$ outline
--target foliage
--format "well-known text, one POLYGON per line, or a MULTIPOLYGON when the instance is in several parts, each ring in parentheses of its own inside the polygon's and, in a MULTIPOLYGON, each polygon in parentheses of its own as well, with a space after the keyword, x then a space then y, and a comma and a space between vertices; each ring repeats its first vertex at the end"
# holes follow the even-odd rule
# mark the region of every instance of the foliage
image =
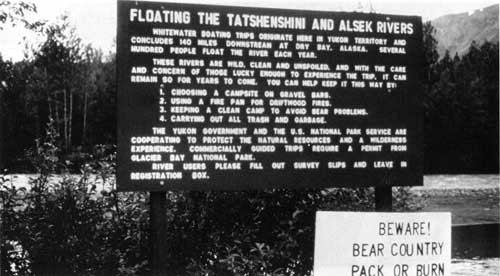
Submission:
MULTIPOLYGON (((374 194, 368 189, 351 190, 343 189, 339 191, 318 191, 314 190, 298 191, 281 190, 256 192, 204 192, 168 193, 168 230, 166 234, 169 246, 168 271, 173 275, 310 275, 312 267, 314 243, 314 217, 316 210, 373 210, 373 200, 365 196, 374 194)), ((126 275, 147 274, 148 266, 147 197, 142 193, 119 194, 112 192, 96 195, 94 190, 87 191, 84 180, 76 182, 67 177, 58 183, 45 182, 47 190, 35 193, 16 191, 11 187, 4 192, 5 211, 3 216, 6 238, 1 250, 7 253, 2 261, 5 275, 10 275, 13 271, 5 271, 7 267, 15 267, 19 275, 51 273, 57 275, 126 275), (15 202, 24 206, 15 208, 15 202), (36 202, 37 195, 41 196, 41 200, 36 202), (12 246, 17 245, 18 254, 12 246)), ((38 178, 32 181, 42 181, 38 178)))
POLYGON ((3 238, 1 246, 3 275, 134 275, 144 269, 146 263, 147 227, 146 198, 144 193, 124 194, 97 189, 96 183, 100 182, 105 186, 109 186, 110 176, 114 171, 107 166, 102 165, 114 160, 109 157, 98 160, 84 167, 79 176, 64 175, 58 178, 50 174, 58 167, 65 167, 57 156, 59 151, 55 143, 57 137, 53 121, 48 125, 46 138, 38 144, 37 150, 31 156, 39 172, 38 176, 31 179, 28 188, 17 188, 5 177, 0 178, 1 190, 3 238), (99 182, 96 175, 102 180, 99 182))
POLYGON ((14 1, 2 0, 0 3, 0 30, 2 30, 4 25, 7 24, 15 25, 20 23, 26 28, 32 30, 36 30, 43 26, 43 22, 28 19, 29 15, 35 14, 37 10, 35 5, 31 2, 25 1, 14 1))
POLYGON ((499 65, 498 60, 499 44, 486 42, 481 46, 473 42, 468 53, 462 57, 455 55, 452 59, 447 51, 443 58, 431 64, 429 68, 430 75, 425 92, 425 152, 426 156, 425 171, 429 173, 459 173, 463 172, 474 173, 498 172, 499 164, 499 120, 499 65))
MULTIPOLYGON (((100 52, 83 43, 64 16, 57 22, 44 25, 41 31, 47 39, 33 49, 34 59, 14 63, 0 59, 0 89, 3 95, 0 109, 4 115, 5 137, 13 137, 5 140, 4 151, 6 166, 15 171, 35 171, 25 160, 25 149, 35 146, 32 141, 41 136, 49 117, 53 118, 61 138, 59 147, 63 154, 62 158, 75 165, 67 167, 76 172, 84 160, 89 160, 95 145, 101 144, 110 145, 116 144, 116 97, 115 58, 114 54, 106 57, 100 52)), ((498 151, 498 43, 472 44, 468 53, 462 57, 446 55, 439 60, 434 27, 428 22, 423 25, 424 65, 423 91, 424 123, 424 137, 425 173, 495 173, 499 170, 498 151)))
MULTIPOLYGON (((38 176, 31 179, 28 188, 16 188, 8 178, 0 176, 3 236, 1 247, 2 272, 7 275, 139 275, 148 273, 148 196, 144 193, 118 193, 113 190, 114 147, 105 144, 116 144, 115 60, 113 56, 105 60, 101 53, 82 43, 64 19, 55 25, 47 24, 43 30, 46 38, 32 59, 14 63, 0 59, 0 78, 1 106, 6 140, 5 151, 8 160, 15 160, 26 153, 32 165, 28 170, 37 172, 38 176), (79 166, 71 157, 86 152, 87 165, 79 166), (52 176, 55 172, 65 174, 60 178, 52 176), (33 144, 35 138, 46 137, 33 144)), ((314 215, 317 210, 373 210, 374 189, 330 189, 326 190, 281 190, 230 192, 168 192, 168 234, 169 271, 174 275, 306 275, 311 274, 314 239, 314 215)), ((461 171, 498 171, 498 43, 473 44, 466 55, 438 59, 432 25, 424 24, 425 67, 424 88, 426 172, 461 171)), ((394 205, 397 210, 419 210, 421 202, 412 200, 408 188, 393 189, 394 205)))
MULTIPOLYGON (((13 137, 5 140, 6 166, 17 171, 34 171, 33 167, 29 166, 24 158, 26 149, 32 147, 34 139, 42 136, 44 127, 50 117, 54 120, 55 126, 61 137, 59 147, 64 155, 64 159, 72 161, 88 157, 95 144, 116 144, 115 67, 114 57, 110 57, 107 61, 101 52, 82 42, 64 15, 57 21, 45 24, 40 32, 46 40, 32 48, 33 58, 14 63, 5 61, 0 57, 0 90, 2 97, 0 104, 4 123, 5 137, 13 137)), ((73 166, 73 170, 78 170, 78 166, 73 166)))
MULTIPOLYGON (((51 174, 56 171, 67 171, 57 144, 59 137, 53 120, 49 120, 45 138, 39 141, 30 158, 40 174, 31 179, 28 188, 17 188, 5 177, 0 178, 4 238, 1 245, 3 274, 11 275, 146 275, 149 270, 148 257, 148 198, 146 193, 118 193, 113 190, 114 156, 103 154, 103 149, 97 149, 94 161, 82 167, 80 175, 65 174, 58 178, 51 174)), ((320 210, 374 210, 373 188, 360 189, 300 190, 281 190, 226 192, 167 192, 167 210, 168 230, 165 234, 168 241, 168 271, 173 275, 307 275, 311 273, 313 257, 315 211, 320 210)), ((408 189, 399 188, 394 190, 397 210, 418 210, 409 199, 408 189)))

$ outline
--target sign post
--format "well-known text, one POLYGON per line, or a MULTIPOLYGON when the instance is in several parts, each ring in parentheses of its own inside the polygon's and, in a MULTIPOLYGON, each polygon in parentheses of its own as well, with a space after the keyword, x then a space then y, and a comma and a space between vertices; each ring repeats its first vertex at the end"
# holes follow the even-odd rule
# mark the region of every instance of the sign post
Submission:
POLYGON ((167 241, 164 234, 167 233, 166 198, 166 192, 150 192, 150 233, 151 255, 150 262, 151 260, 152 276, 162 276, 167 275, 166 267, 167 261, 167 241))
POLYGON ((392 187, 390 186, 388 187, 375 187, 375 210, 381 212, 388 212, 392 211, 392 187))

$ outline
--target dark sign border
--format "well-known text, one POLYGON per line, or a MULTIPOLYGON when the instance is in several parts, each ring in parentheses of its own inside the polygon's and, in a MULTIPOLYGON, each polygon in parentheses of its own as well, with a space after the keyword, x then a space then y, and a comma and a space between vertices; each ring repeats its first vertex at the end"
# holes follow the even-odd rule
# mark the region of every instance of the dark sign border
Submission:
POLYGON ((128 44, 125 20, 128 9, 132 6, 145 6, 156 5, 174 8, 199 9, 206 11, 269 13, 303 16, 307 17, 312 16, 322 17, 329 16, 337 17, 342 16, 347 18, 351 15, 356 15, 356 18, 369 18, 373 20, 389 17, 394 20, 402 19, 416 22, 414 38, 422 40, 422 28, 421 17, 415 16, 405 16, 382 14, 374 14, 283 9, 212 5, 184 4, 167 2, 129 1, 119 1, 117 7, 118 11, 117 38, 117 92, 118 122, 117 133, 118 141, 117 164, 117 189, 121 191, 154 191, 177 190, 235 190, 281 188, 298 188, 355 187, 417 186, 423 185, 423 141, 422 82, 424 58, 423 48, 420 48, 417 60, 412 60, 407 64, 412 66, 416 69, 413 89, 416 105, 412 107, 412 123, 408 122, 408 126, 413 125, 413 128, 408 128, 408 143, 413 149, 407 156, 412 165, 410 169, 404 171, 396 170, 391 171, 385 170, 376 171, 372 170, 361 171, 352 169, 341 172, 326 173, 322 171, 306 172, 260 171, 255 173, 258 177, 248 177, 234 171, 218 171, 217 181, 210 180, 209 184, 188 179, 179 182, 160 185, 158 180, 144 181, 131 181, 129 169, 125 164, 130 163, 129 154, 130 147, 127 132, 135 129, 136 126, 130 126, 130 116, 129 109, 131 104, 126 97, 128 77, 127 60, 123 59, 120 53, 126 53, 128 44))

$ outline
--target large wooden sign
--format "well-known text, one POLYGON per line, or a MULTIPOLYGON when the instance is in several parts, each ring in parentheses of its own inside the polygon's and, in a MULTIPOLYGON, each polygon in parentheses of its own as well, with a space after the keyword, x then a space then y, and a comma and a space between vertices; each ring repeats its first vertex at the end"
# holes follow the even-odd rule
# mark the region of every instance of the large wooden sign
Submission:
POLYGON ((148 2, 118 1, 117 65, 118 91, 118 190, 220 189, 257 189, 261 188, 422 185, 422 145, 421 80, 423 59, 421 18, 417 17, 356 13, 269 9, 148 2))
POLYGON ((321 211, 316 213, 314 268, 314 276, 334 275, 339 276, 423 276, 427 275, 440 276, 449 276, 451 263, 451 213, 395 213, 329 212, 321 211))

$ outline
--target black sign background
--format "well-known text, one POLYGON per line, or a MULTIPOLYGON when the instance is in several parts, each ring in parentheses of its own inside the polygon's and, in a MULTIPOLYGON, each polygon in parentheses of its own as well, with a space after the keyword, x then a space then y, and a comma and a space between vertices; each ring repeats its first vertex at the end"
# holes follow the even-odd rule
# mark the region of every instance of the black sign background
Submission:
MULTIPOLYGON (((148 191, 171 190, 228 190, 278 188, 299 188, 382 186, 407 186, 422 185, 423 179, 422 123, 423 117, 421 103, 422 95, 421 82, 423 63, 421 17, 415 17, 375 14, 313 11, 202 5, 148 2, 118 1, 117 60, 118 126, 118 144, 117 189, 122 190, 143 190, 148 191), (314 153, 306 151, 301 153, 290 153, 280 149, 274 153, 254 154, 259 162, 266 164, 264 170, 249 170, 246 165, 239 171, 227 171, 208 168, 210 180, 192 180, 187 171, 182 180, 166 180, 161 185, 159 180, 130 180, 131 171, 151 171, 151 164, 132 162, 130 136, 153 136, 151 127, 164 126, 169 128, 168 123, 159 123, 158 118, 158 94, 159 84, 131 83, 130 78, 132 66, 151 66, 153 57, 169 58, 168 54, 142 54, 130 52, 130 36, 135 35, 152 36, 151 31, 153 27, 202 30, 203 29, 279 33, 324 35, 363 36, 359 34, 347 32, 339 33, 336 26, 334 31, 310 31, 311 19, 322 18, 380 21, 400 21, 413 23, 414 33, 410 35, 373 34, 372 36, 391 39, 398 38, 405 38, 407 42, 405 55, 401 55, 325 52, 318 53, 319 61, 334 64, 340 63, 376 65, 406 65, 408 80, 389 93, 383 89, 376 90, 357 88, 309 89, 303 88, 305 92, 330 90, 336 106, 365 107, 370 110, 370 115, 365 117, 328 117, 328 124, 320 127, 351 128, 407 128, 407 151, 403 153, 399 152, 365 153, 360 152, 348 153, 344 150, 338 153, 314 153), (308 28, 304 30, 247 28, 241 27, 229 27, 225 16, 227 12, 266 15, 277 15, 306 17, 308 28), (161 24, 129 22, 129 12, 130 8, 179 10, 191 12, 191 24, 161 24), (409 167, 388 169, 372 168, 348 168, 340 170, 327 169, 324 165, 328 161, 344 161, 351 162, 361 160, 370 163, 375 160, 406 160, 409 167), (318 170, 295 170, 289 165, 285 170, 272 170, 269 165, 272 161, 319 161, 323 166, 318 170), (221 26, 200 26, 196 15, 197 11, 212 12, 220 12, 221 26)), ((218 59, 251 61, 268 60, 271 58, 246 57, 232 58, 226 52, 223 57, 214 57, 218 59)), ((297 125, 293 123, 278 125, 271 123, 263 127, 318 127, 318 125, 297 125)), ((261 79, 258 87, 239 87, 262 91, 269 89, 261 79)), ((198 54, 187 58, 210 60, 212 58, 198 54)), ((224 85, 204 87, 224 91, 224 85)), ((189 123, 175 123, 175 127, 189 127, 189 123)), ((276 91, 292 89, 281 86, 271 88, 276 91)), ((178 147, 187 151, 187 142, 183 141, 178 147)), ((295 58, 281 61, 295 62, 304 61, 295 58)), ((190 84, 185 87, 194 88, 198 85, 190 84)), ((215 125, 205 122, 202 126, 215 125)), ((222 124, 216 126, 236 127, 222 124)))

